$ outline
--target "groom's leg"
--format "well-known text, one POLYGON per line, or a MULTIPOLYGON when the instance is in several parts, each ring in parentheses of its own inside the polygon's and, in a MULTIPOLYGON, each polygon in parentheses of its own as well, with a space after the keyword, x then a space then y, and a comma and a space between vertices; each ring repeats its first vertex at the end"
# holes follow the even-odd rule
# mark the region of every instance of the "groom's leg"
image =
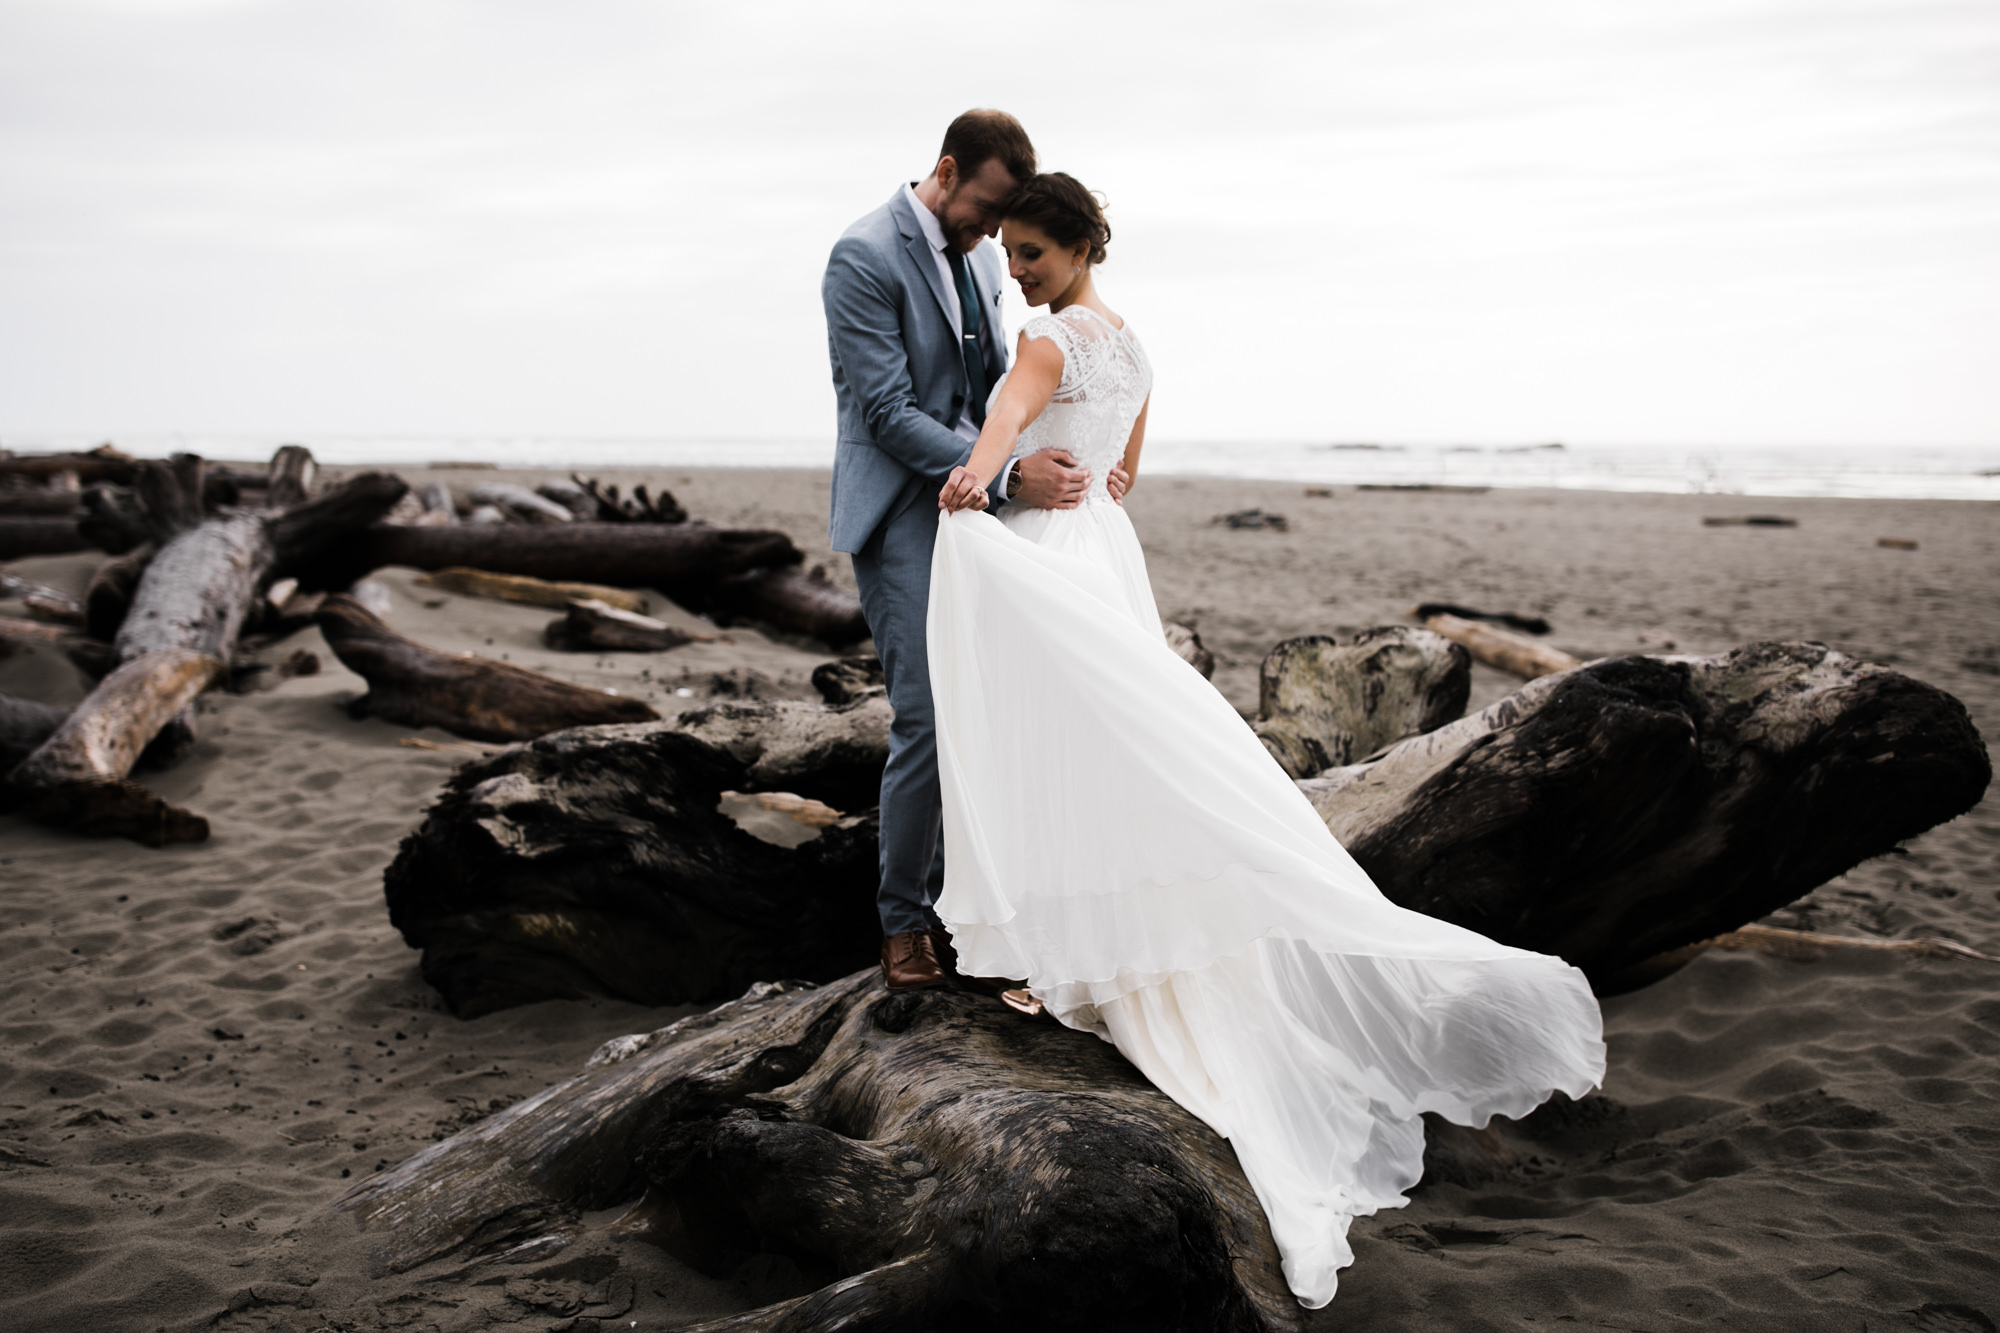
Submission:
POLYGON ((916 503, 889 520, 853 560, 857 586, 884 671, 884 679, 893 712, 888 759, 882 781, 879 816, 881 876, 877 903, 884 935, 927 930, 936 920, 929 906, 942 879, 941 804, 926 635, 930 572, 937 520, 932 507, 916 503))

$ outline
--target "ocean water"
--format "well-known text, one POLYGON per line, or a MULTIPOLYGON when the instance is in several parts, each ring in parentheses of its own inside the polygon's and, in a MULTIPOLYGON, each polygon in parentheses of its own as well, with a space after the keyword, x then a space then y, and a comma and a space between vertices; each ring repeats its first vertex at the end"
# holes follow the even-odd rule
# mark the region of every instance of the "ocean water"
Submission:
MULTIPOLYGON (((1443 486, 1720 494, 1780 497, 1859 497, 2000 500, 2000 441, 1990 446, 1712 446, 1548 444, 1507 445, 1158 441, 1146 444, 1145 467, 1153 475, 1281 480, 1330 485, 1443 486)), ((552 437, 307 437, 269 438, 181 436, 118 439, 118 446, 141 456, 160 457, 186 449, 219 460, 262 461, 282 442, 305 443, 323 463, 419 468, 434 463, 486 462, 506 467, 546 467, 559 473, 609 467, 830 467, 834 448, 828 440, 601 439, 552 437)), ((4 443, 18 452, 90 447, 96 440, 8 438, 4 443)))

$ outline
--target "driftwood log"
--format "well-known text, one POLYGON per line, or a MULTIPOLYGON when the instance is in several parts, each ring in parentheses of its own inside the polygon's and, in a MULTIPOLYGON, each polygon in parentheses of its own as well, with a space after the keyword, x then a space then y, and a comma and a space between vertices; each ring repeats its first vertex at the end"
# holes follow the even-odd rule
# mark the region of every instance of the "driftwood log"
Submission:
POLYGON ((691 1328, 686 1333, 829 1333, 833 1330, 1135 1329, 1231 1333, 1302 1329, 1261 1210, 1227 1143, 1150 1085, 1106 1043, 1051 1023, 1028 1022, 986 998, 947 990, 888 995, 871 969, 824 986, 764 984, 734 1002, 653 1033, 606 1044, 581 1075, 486 1120, 355 1187, 313 1225, 366 1230, 377 1273, 470 1277, 485 1263, 518 1263, 553 1257, 586 1234, 581 1212, 637 1200, 615 1232, 661 1245, 689 1265, 723 1277, 758 1252, 786 1255, 820 1288, 799 1298, 691 1328))
POLYGON ((491 573, 483 570, 452 567, 426 574, 415 581, 420 585, 456 594, 540 606, 561 608, 579 600, 594 600, 624 611, 643 614, 649 608, 645 598, 629 591, 600 584, 557 582, 523 576, 491 573))
POLYGON ((657 719, 658 713, 641 700, 567 683, 517 666, 476 656, 445 653, 399 635, 353 596, 335 595, 323 599, 314 618, 330 648, 345 665, 368 681, 368 691, 348 706, 355 717, 376 717, 413 726, 435 726, 475 740, 508 741, 528 739, 566 728, 657 719))
POLYGON ((697 522, 572 522, 536 526, 470 523, 452 528, 378 524, 301 577, 307 588, 338 590, 385 564, 435 571, 458 567, 545 580, 657 589, 685 608, 726 622, 752 619, 785 631, 811 637, 838 648, 869 636, 858 598, 819 575, 798 570, 803 555, 783 532, 712 527, 697 522))
POLYGON ((775 975, 827 980, 847 973, 875 952, 876 825, 873 814, 892 715, 879 686, 830 708, 792 702, 718 704, 663 723, 562 731, 463 767, 384 875, 391 921, 423 955, 423 973, 457 1014, 468 1017, 540 998, 606 993, 654 1004, 720 998, 775 975), (838 820, 800 848, 787 849, 753 838, 718 808, 724 792, 781 791, 863 814, 838 820))
POLYGON ((1366 757, 1388 745, 1432 730, 1463 715, 1470 691, 1470 658, 1464 649, 1429 631, 1385 627, 1364 632, 1346 646, 1329 636, 1307 636, 1280 642, 1261 664, 1259 716, 1252 728, 1288 775, 1299 780, 1366 757))
POLYGON ((49 706, 33 701, 0 695, 0 771, 10 769, 45 742, 67 715, 68 710, 49 706))
MULTIPOLYGON (((1634 984, 1646 960, 1757 920, 1856 864, 1972 807, 1991 778, 1985 749, 1961 705, 1942 691, 1814 645, 1761 644, 1714 658, 1613 658, 1530 686, 1492 708, 1300 784, 1323 817, 1391 900, 1523 947, 1565 956, 1607 989, 1634 984)), ((789 851, 755 840, 716 810, 722 791, 789 791, 852 813, 870 808, 886 751, 886 710, 860 667, 823 668, 833 697, 855 686, 861 702, 823 709, 801 704, 721 706, 657 726, 560 733, 463 768, 384 877, 394 922, 425 953, 424 974, 458 1013, 477 1013, 538 998, 597 992, 650 1004, 721 998, 774 975, 827 981, 867 964, 875 949, 873 818, 865 814, 789 851)), ((1397 688, 1381 697, 1407 702, 1422 692, 1397 688)))
POLYGON ((122 626, 145 570, 156 553, 156 547, 150 541, 119 555, 108 558, 93 572, 84 593, 85 630, 92 638, 107 642, 113 641, 122 626))
POLYGON ((798 563, 802 556, 786 535, 773 531, 720 528, 696 523, 675 524, 573 523, 534 527, 506 525, 415 526, 379 524, 364 531, 300 575, 307 589, 341 590, 379 567, 394 565, 432 571, 461 567, 555 581, 593 582, 628 588, 655 588, 674 596, 674 590, 757 569, 798 563))
POLYGON ((1214 656, 1204 645, 1194 628, 1177 622, 1163 621, 1162 626, 1163 633, 1169 646, 1205 678, 1212 680, 1215 666, 1214 656))
POLYGON ((292 503, 280 510, 204 513, 204 462, 193 455, 138 466, 133 489, 158 552, 144 568, 113 644, 115 666, 42 745, 8 772, 6 781, 34 818, 84 833, 128 836, 151 845, 206 838, 206 822, 152 800, 126 781, 135 760, 169 726, 191 738, 192 700, 226 676, 238 632, 278 568, 307 559, 341 536, 374 521, 403 494, 402 482, 366 473, 313 500, 301 498, 312 463, 306 451, 289 445, 271 461, 269 494, 292 503))
POLYGON ((1425 629, 1463 646, 1478 661, 1528 680, 1570 670, 1582 664, 1580 659, 1521 634, 1490 624, 1465 619, 1449 614, 1433 614, 1424 619, 1425 629))
POLYGON ((1987 750, 1961 703, 1946 692, 1815 644, 1765 642, 1716 656, 1611 658, 1535 682, 1482 712, 1401 744, 1376 760, 1332 771, 1300 784, 1335 834, 1391 900, 1514 945, 1560 955, 1583 968, 1603 991, 1651 980, 1648 960, 1757 920, 1858 864, 1974 807, 1992 778, 1987 750))
POLYGON ((612 605, 595 598, 582 598, 570 601, 565 616, 549 622, 544 631, 544 643, 568 651, 616 651, 663 652, 697 641, 714 641, 721 636, 693 634, 646 615, 612 605))
POLYGON ((85 484, 102 481, 129 485, 140 464, 138 460, 107 445, 85 453, 34 454, 0 458, 0 480, 18 480, 44 485, 67 473, 85 484))
POLYGON ((42 555, 64 554, 90 549, 94 543, 83 535, 77 519, 67 516, 10 516, 0 516, 0 561, 42 555))
MULTIPOLYGON (((0 517, 76 517, 81 509, 80 491, 56 486, 0 486, 0 517)), ((62 474, 74 480, 73 474, 62 474)))
POLYGON ((684 589, 675 600, 725 626, 744 621, 753 621, 818 640, 837 650, 871 637, 862 608, 856 595, 828 581, 823 567, 816 566, 809 572, 793 566, 760 570, 720 579, 704 587, 684 589))

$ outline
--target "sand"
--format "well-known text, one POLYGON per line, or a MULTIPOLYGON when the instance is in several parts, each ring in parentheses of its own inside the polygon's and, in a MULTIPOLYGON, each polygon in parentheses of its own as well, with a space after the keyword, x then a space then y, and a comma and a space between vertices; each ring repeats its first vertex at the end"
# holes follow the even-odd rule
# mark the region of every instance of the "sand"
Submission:
MULTIPOLYGON (((784 1291, 782 1272, 708 1279, 645 1247, 600 1243, 486 1286, 370 1284, 353 1249, 309 1250, 285 1238, 355 1180, 572 1073, 603 1039, 659 1026, 682 1013, 606 1002, 545 1003, 462 1023, 445 1013, 385 916, 380 873, 450 771, 478 748, 443 734, 348 718, 337 705, 362 688, 308 631, 263 656, 315 650, 325 671, 204 703, 201 744, 153 787, 212 820, 209 844, 161 851, 69 838, 0 817, 0 1327, 42 1330, 667 1327, 751 1307, 784 1291)), ((1807 963, 1716 952, 1649 990, 1605 1002, 1611 1063, 1602 1095, 1504 1132, 1516 1160, 1487 1178, 1422 1186, 1409 1206, 1355 1226, 1356 1263, 1313 1328, 1484 1330, 1565 1323, 1600 1328, 1993 1329, 2000 1305, 2000 968, 1854 952, 1807 963)), ((1299 484, 1143 478, 1131 501, 1164 614, 1194 623, 1218 659, 1217 684, 1241 709, 1254 706, 1258 660, 1280 638, 1397 623, 1418 599, 1547 615, 1568 652, 1717 651, 1758 638, 1816 638, 1951 690, 1989 738, 2000 737, 2000 515, 1978 503, 1785 500, 1551 492, 1307 494, 1299 484), (1209 520, 1251 506, 1286 515, 1289 531, 1232 531, 1209 520), (1789 514, 1797 528, 1703 527, 1704 515, 1789 514), (1916 551, 1878 548, 1883 536, 1918 539, 1916 551)), ((811 697, 807 675, 826 653, 747 630, 663 655, 568 656, 539 644, 551 612, 439 594, 392 570, 380 574, 397 628, 437 647, 482 652, 680 709, 731 695, 811 697)), ((1865 937, 1944 936, 2000 953, 2000 801, 1824 887, 1773 921, 1865 937)), ((614 477, 667 484, 700 517, 786 529, 810 553, 826 549, 823 473, 671 470, 614 477)), ((63 705, 82 696, 76 673, 45 651, 0 660, 0 691, 63 705)), ((19 560, 14 573, 79 588, 92 558, 19 560)), ((1473 707, 1505 695, 1515 681, 1478 668, 1473 707)), ((455 486, 523 474, 437 472, 455 486)), ((656 598, 657 615, 698 623, 656 598)))

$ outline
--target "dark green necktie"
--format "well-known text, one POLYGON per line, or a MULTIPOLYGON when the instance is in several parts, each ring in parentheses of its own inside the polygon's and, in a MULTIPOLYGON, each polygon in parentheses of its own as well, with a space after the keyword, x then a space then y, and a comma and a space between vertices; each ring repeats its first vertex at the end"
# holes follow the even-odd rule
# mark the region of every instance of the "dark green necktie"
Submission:
POLYGON ((981 323, 981 304, 965 257, 947 245, 946 252, 958 293, 961 311, 962 338, 961 347, 970 387, 969 414, 975 426, 983 426, 986 413, 987 386, 986 371, 978 340, 981 323))

